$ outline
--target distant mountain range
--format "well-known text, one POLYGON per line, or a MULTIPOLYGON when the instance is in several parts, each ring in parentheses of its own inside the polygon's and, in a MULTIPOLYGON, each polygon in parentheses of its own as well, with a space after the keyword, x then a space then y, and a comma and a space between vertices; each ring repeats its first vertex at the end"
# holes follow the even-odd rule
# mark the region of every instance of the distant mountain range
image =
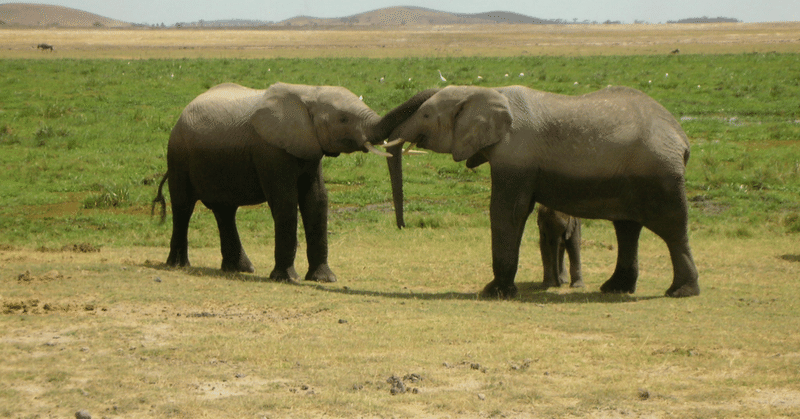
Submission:
MULTIPOLYGON (((220 20, 179 23, 174 26, 183 27, 236 28, 261 27, 341 27, 345 26, 364 27, 447 25, 492 24, 524 24, 621 23, 617 21, 596 22, 555 19, 541 19, 511 12, 499 11, 471 14, 452 13, 417 7, 390 7, 339 18, 320 18, 305 16, 299 16, 279 22, 274 22, 251 20, 220 20)), ((0 27, 121 27, 146 26, 111 19, 87 12, 60 6, 22 3, 0 4, 0 27)), ((693 23, 738 22, 738 19, 701 17, 681 20, 668 23, 693 23)))

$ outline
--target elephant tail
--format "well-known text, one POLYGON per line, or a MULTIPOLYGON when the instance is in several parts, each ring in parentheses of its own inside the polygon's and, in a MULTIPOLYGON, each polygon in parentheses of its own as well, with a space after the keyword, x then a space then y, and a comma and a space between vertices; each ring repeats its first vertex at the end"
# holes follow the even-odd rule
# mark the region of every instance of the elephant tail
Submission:
POLYGON ((165 222, 166 216, 166 203, 165 198, 163 194, 163 187, 168 178, 169 172, 167 171, 160 182, 157 192, 156 196, 152 202, 151 209, 151 217, 154 213, 156 203, 161 203, 161 223, 165 222))

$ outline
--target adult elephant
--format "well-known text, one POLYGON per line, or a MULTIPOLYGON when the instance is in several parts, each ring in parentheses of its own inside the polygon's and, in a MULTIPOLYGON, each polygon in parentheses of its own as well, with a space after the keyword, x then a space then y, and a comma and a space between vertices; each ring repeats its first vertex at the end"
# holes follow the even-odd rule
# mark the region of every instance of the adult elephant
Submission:
MULTIPOLYGON (((539 91, 521 86, 490 88, 467 86, 449 86, 431 95, 414 114, 399 126, 390 136, 436 152, 450 153, 455 161, 466 160, 469 168, 490 162, 492 183, 490 209, 494 279, 482 290, 485 296, 508 297, 516 295, 515 278, 524 226, 536 202, 576 217, 612 220, 615 228, 619 250, 614 274, 600 287, 603 293, 634 293, 638 276, 638 239, 643 225, 660 236, 668 246, 673 268, 673 282, 665 294, 674 298, 699 295, 698 275, 688 241, 688 221, 684 174, 690 151, 688 140, 680 125, 666 109, 642 92, 626 87, 611 87, 581 96, 566 96, 539 91)), ((396 145, 389 163, 393 178, 397 176, 401 156, 396 145)), ((396 193, 395 207, 402 207, 402 193, 396 193)), ((393 186, 402 181, 393 179, 393 186)))
POLYGON ((581 223, 580 219, 552 209, 540 204, 538 208, 537 221, 540 238, 540 252, 542 260, 543 276, 543 286, 548 287, 558 287, 569 282, 572 288, 584 287, 582 277, 580 256, 581 234, 581 223), (566 269, 565 252, 568 257, 570 265, 568 282, 566 269))
POLYGON ((321 160, 324 155, 330 156, 357 151, 377 151, 372 143, 382 142, 402 120, 410 115, 421 102, 403 104, 382 118, 344 87, 297 85, 277 83, 262 91, 233 84, 218 85, 197 97, 184 109, 170 135, 167 152, 168 169, 158 188, 158 194, 153 203, 161 202, 163 219, 166 205, 162 192, 164 182, 168 180, 173 216, 173 228, 167 266, 189 266, 187 230, 197 200, 213 211, 219 230, 223 271, 254 272, 254 267, 242 247, 235 220, 238 207, 268 202, 275 224, 275 265, 269 277, 275 280, 292 281, 298 278, 294 265, 297 242, 297 213, 299 208, 305 230, 309 268, 305 279, 323 282, 337 281, 328 264, 327 218, 328 198, 323 179, 321 160))

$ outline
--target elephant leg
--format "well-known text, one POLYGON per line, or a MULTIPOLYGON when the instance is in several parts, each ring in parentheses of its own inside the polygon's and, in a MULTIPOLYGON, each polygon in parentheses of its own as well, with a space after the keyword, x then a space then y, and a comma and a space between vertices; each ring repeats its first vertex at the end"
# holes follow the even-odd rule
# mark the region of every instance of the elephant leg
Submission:
POLYGON ((614 272, 610 279, 605 282, 600 288, 601 292, 608 293, 634 293, 638 276, 638 242, 640 233, 642 228, 642 224, 632 221, 613 221, 618 243, 618 255, 616 267, 614 272))
POLYGON ((688 214, 685 196, 682 187, 667 191, 662 195, 667 196, 672 193, 672 199, 659 205, 659 212, 644 225, 664 240, 668 247, 673 268, 673 282, 665 294, 670 297, 685 297, 699 295, 700 291, 698 280, 698 274, 689 244, 688 233, 688 214))
POLYGON ((173 199, 172 204, 172 219, 173 229, 170 244, 170 252, 167 259, 166 264, 172 267, 185 267, 190 266, 188 255, 188 229, 190 221, 196 202, 192 201, 185 203, 177 202, 173 199))
MULTIPOLYGON (((668 247, 673 268, 673 281, 666 293, 667 296, 674 297, 683 297, 699 295, 700 291, 698 280, 698 274, 691 251, 688 240, 688 216, 678 211, 677 214, 681 214, 673 223, 668 222, 650 228, 665 241, 668 247)), ((665 221, 670 219, 664 217, 665 221)))
POLYGON ((295 269, 294 264, 297 246, 297 198, 296 191, 292 186, 285 186, 282 194, 270 200, 269 205, 274 222, 275 238, 275 246, 274 253, 275 265, 269 277, 271 280, 286 282, 295 282, 299 277, 295 269))
POLYGON ((250 273, 255 272, 255 269, 245 252, 241 243, 236 224, 235 218, 238 207, 225 205, 216 205, 208 207, 213 211, 219 230, 222 259, 221 271, 230 272, 246 272, 250 273))
POLYGON ((559 269, 557 253, 558 244, 554 243, 553 233, 551 224, 540 222, 540 252, 542 261, 543 277, 542 285, 545 287, 555 287, 559 286, 558 275, 559 277, 559 269))
POLYGON ((521 241, 527 219, 533 208, 535 203, 533 199, 533 187, 527 182, 520 181, 514 182, 513 179, 524 179, 524 175, 496 170, 491 170, 492 186, 490 204, 490 212, 493 266, 494 278, 482 291, 482 296, 496 298, 511 298, 517 296, 517 288, 514 281, 518 266, 521 241))
POLYGON ((575 218, 576 224, 574 230, 570 236, 565 240, 566 251, 570 264, 570 286, 574 288, 584 287, 584 284, 582 279, 581 262, 580 252, 581 242, 581 230, 580 221, 575 218))
POLYGON ((336 282, 337 278, 328 265, 327 217, 328 205, 328 198, 322 175, 321 162, 313 172, 299 178, 299 205, 305 231, 307 246, 307 255, 309 268, 304 280, 320 282, 336 282))
POLYGON ((558 241, 557 247, 557 251, 558 259, 557 257, 558 267, 558 282, 557 286, 560 286, 569 282, 567 278, 567 272, 565 256, 566 250, 566 242, 561 236, 558 241))
POLYGON ((673 282, 669 289, 665 292, 668 297, 682 297, 695 296, 700 294, 700 290, 698 280, 698 274, 691 252, 688 242, 688 237, 684 240, 676 242, 668 243, 669 250, 674 272, 673 282))

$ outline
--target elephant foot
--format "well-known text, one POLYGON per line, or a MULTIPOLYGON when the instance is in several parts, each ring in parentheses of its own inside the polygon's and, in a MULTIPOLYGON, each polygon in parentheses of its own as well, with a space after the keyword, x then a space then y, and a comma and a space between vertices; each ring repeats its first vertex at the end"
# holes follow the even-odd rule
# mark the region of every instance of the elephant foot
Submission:
POLYGON ((623 274, 615 271, 614 275, 601 286, 600 291, 603 293, 634 293, 636 288, 636 276, 623 274))
POLYGON ((573 281, 570 285, 571 288, 581 288, 585 287, 585 285, 581 278, 580 280, 573 281))
POLYGON ((561 287, 562 283, 558 281, 543 281, 542 283, 542 287, 546 289, 549 288, 556 288, 561 287))
POLYGON ((243 254, 238 261, 226 261, 224 258, 222 262, 221 270, 225 272, 232 272, 255 273, 255 268, 247 256, 243 254))
POLYGON ((488 284, 486 286, 481 293, 481 297, 495 299, 508 299, 516 297, 518 293, 518 290, 516 286, 513 282, 509 283, 499 283, 496 279, 488 284))
POLYGON ((255 269, 253 265, 248 260, 246 264, 238 263, 227 263, 223 261, 221 268, 222 272, 235 272, 250 273, 254 273, 255 269))
POLYGON ((270 274, 269 279, 277 282, 281 282, 296 283, 299 277, 293 265, 288 268, 280 269, 275 267, 270 274))
POLYGON ((191 266, 188 259, 188 256, 184 253, 173 251, 171 251, 165 264, 170 267, 187 267, 191 266))
POLYGON ((314 269, 310 269, 305 277, 305 281, 311 281, 325 283, 331 283, 337 281, 337 277, 332 271, 327 264, 323 264, 314 269))
POLYGON ((674 285, 667 290, 665 294, 666 296, 675 298, 696 296, 700 294, 699 284, 695 281, 696 282, 684 284, 680 286, 674 285))

